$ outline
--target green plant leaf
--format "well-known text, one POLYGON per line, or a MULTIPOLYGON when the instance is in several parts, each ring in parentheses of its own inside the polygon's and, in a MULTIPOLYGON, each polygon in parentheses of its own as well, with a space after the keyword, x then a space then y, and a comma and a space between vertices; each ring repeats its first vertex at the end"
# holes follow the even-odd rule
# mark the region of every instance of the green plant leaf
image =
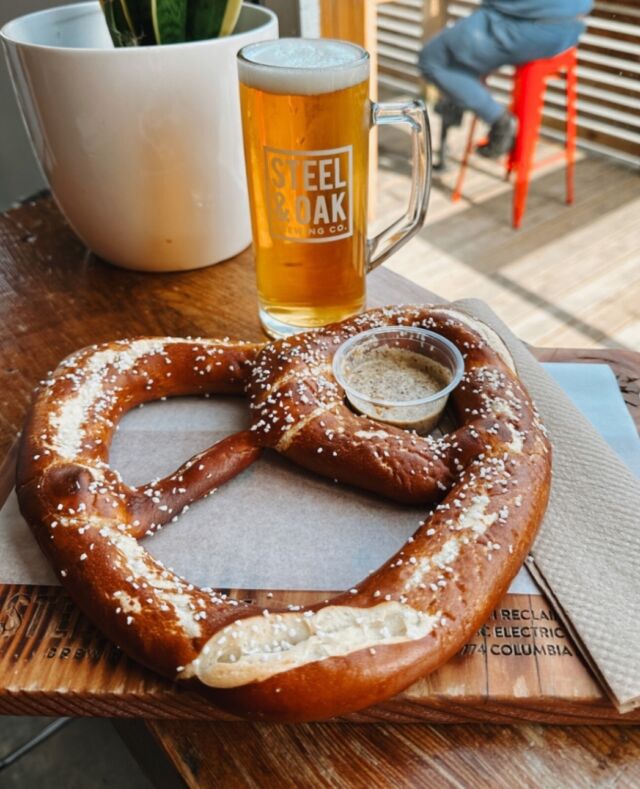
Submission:
POLYGON ((186 0, 151 0, 152 17, 156 43, 161 44, 177 43, 185 41, 186 33, 187 9, 186 0))
POLYGON ((113 42, 116 47, 136 46, 147 44, 155 44, 155 38, 152 21, 151 10, 149 0, 100 0, 105 19, 113 42))
POLYGON ((118 47, 127 45, 126 41, 127 37, 126 35, 127 31, 126 24, 123 31, 121 27, 122 23, 122 19, 117 17, 117 4, 112 0, 100 0, 101 6, 108 29, 114 46, 118 47))
POLYGON ((129 22, 138 45, 154 45, 156 40, 153 23, 151 3, 150 0, 117 0, 123 5, 123 12, 129 22))
POLYGON ((117 6, 121 11, 128 30, 135 37, 135 29, 132 16, 131 16, 129 7, 128 6, 126 0, 117 0, 117 6))
POLYGON ((223 20, 226 4, 226 0, 190 0, 188 4, 188 17, 187 28, 189 40, 199 40, 217 37, 223 20))
POLYGON ((176 43, 185 41, 208 39, 231 34, 235 28, 241 10, 242 0, 100 0, 102 8, 110 34, 115 46, 133 46, 176 43))
POLYGON ((223 20, 219 34, 219 36, 225 36, 230 35, 234 32, 241 10, 242 4, 242 0, 227 0, 226 8, 223 20))
POLYGON ((188 0, 188 17, 187 28, 189 40, 199 40, 213 38, 228 34, 233 31, 241 9, 241 0, 188 0))

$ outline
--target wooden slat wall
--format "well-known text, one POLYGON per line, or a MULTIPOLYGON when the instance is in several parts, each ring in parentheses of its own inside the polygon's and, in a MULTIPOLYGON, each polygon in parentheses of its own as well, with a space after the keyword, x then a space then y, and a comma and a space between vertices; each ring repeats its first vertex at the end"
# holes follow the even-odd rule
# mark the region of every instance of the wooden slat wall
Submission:
MULTIPOLYGON (((597 0, 579 47, 578 129, 581 141, 584 146, 640 164, 640 0, 627 0, 623 2, 597 0)), ((421 93, 422 88, 415 62, 422 40, 433 33, 425 30, 427 16, 423 0, 404 0, 380 7, 378 19, 378 37, 380 56, 380 83, 403 92, 421 93)), ((545 130, 550 136, 561 137, 564 124, 564 101, 562 80, 549 82, 544 120, 545 130)), ((490 77, 489 83, 499 99, 507 104, 510 94, 512 69, 506 67, 490 77)), ((446 3, 446 14, 449 21, 460 19, 478 7, 480 0, 454 0, 446 3)))
POLYGON ((418 53, 425 38, 424 34, 425 0, 400 0, 396 2, 384 3, 378 6, 377 27, 378 61, 379 84, 400 94, 417 94, 421 90, 419 72, 417 66, 418 53))

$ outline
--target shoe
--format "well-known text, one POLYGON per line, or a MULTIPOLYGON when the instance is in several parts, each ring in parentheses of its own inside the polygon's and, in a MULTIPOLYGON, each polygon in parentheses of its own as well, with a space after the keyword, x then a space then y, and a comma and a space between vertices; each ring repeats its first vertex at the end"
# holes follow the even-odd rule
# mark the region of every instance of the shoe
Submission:
POLYGON ((432 166, 433 172, 442 174, 446 172, 449 168, 449 166, 446 157, 441 153, 438 159, 434 159, 432 166))
POLYGON ((434 172, 444 173, 448 168, 447 160, 448 158, 448 146, 445 139, 441 140, 440 150, 435 155, 433 161, 432 168, 434 172))
POLYGON ((441 117, 440 151, 434 158, 433 167, 434 172, 444 173, 448 168, 447 162, 448 154, 447 136, 450 128, 460 126, 462 122, 464 110, 452 100, 443 95, 435 105, 434 109, 441 117))
POLYGON ((507 111, 490 127, 488 138, 488 142, 477 147, 477 153, 487 158, 496 159, 503 155, 511 152, 514 146, 517 132, 517 120, 511 113, 507 111))
POLYGON ((463 119, 464 109, 447 97, 441 97, 437 102, 434 107, 435 112, 441 116, 443 125, 447 128, 460 126, 463 119))

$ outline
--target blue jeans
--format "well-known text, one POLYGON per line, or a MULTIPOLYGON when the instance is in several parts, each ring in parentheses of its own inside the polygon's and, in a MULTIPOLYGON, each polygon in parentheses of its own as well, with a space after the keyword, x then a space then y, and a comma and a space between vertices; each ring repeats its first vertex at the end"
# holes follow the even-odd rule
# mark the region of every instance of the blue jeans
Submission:
POLYGON ((504 107, 496 101, 481 80, 483 76, 506 64, 515 65, 553 56, 575 45, 585 26, 581 19, 569 18, 565 20, 539 21, 508 16, 492 9, 482 8, 466 18, 440 32, 425 45, 419 56, 419 66, 425 79, 435 85, 463 108, 471 110, 484 121, 492 125, 504 112, 504 107))

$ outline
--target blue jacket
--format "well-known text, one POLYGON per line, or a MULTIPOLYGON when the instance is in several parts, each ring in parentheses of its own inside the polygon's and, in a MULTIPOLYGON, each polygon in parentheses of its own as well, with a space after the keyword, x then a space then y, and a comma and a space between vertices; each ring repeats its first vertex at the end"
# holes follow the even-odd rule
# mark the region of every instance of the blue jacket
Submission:
POLYGON ((483 6, 507 15, 530 19, 545 19, 572 18, 589 13, 593 4, 593 0, 483 0, 483 6))

